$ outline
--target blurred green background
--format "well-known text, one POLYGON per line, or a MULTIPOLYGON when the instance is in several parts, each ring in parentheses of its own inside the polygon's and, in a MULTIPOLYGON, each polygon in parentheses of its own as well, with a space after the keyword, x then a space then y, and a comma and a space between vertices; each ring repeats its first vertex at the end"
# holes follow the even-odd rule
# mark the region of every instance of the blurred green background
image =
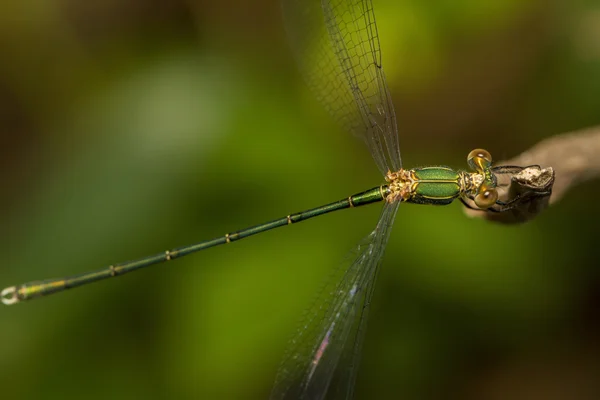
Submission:
MULTIPOLYGON (((74 274, 198 241, 348 196, 378 184, 382 179, 363 144, 338 128, 304 85, 286 44, 278 1, 117 0, 99 2, 11 0, 0 3, 1 245, 0 288, 31 280, 74 274)), ((575 188, 561 201, 528 225, 507 227, 465 218, 461 204, 437 208, 407 205, 400 208, 374 298, 357 385, 358 399, 600 399, 600 322, 600 273, 598 267, 598 190, 590 183, 575 188)), ((110 399, 266 399, 287 341, 318 287, 336 264, 375 224, 381 207, 341 212, 112 280, 0 310, 0 394, 3 398, 110 399)), ((487 148, 497 160, 513 157, 548 136, 600 123, 600 1, 447 0, 374 0, 385 66, 398 117, 404 166, 445 164, 464 169, 466 154, 474 147, 487 148)))

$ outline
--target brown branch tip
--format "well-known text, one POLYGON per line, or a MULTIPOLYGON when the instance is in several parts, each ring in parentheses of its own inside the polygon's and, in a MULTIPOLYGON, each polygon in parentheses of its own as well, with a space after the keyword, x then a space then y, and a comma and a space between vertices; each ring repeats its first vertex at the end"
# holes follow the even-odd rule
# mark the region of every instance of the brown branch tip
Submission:
MULTIPOLYGON (((600 126, 563 134, 543 140, 518 156, 510 160, 499 162, 497 166, 506 165, 524 166, 525 168, 514 173, 504 174, 497 174, 499 198, 502 202, 510 204, 507 211, 500 212, 481 211, 465 208, 465 212, 468 216, 485 218, 486 220, 508 224, 522 223, 531 220, 544 210, 564 196, 571 187, 577 184, 597 177, 600 173, 600 159, 597 155, 600 150, 600 126)), ((466 201, 469 205, 474 206, 473 201, 466 201)))

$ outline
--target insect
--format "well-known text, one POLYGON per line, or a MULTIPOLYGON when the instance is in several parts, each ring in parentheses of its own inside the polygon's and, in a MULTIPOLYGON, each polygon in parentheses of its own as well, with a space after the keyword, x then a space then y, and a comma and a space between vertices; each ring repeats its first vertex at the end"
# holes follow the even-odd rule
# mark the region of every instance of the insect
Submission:
POLYGON ((384 177, 387 183, 329 204, 293 214, 274 220, 191 245, 173 249, 158 254, 133 261, 109 266, 102 269, 64 278, 34 281, 3 289, 0 295, 3 303, 9 305, 58 292, 104 279, 114 277, 155 264, 168 261, 215 246, 229 243, 279 227, 295 223, 342 209, 358 207, 378 202, 385 201, 385 207, 376 229, 371 233, 372 239, 380 244, 375 252, 369 252, 369 260, 362 261, 366 266, 370 262, 377 262, 382 256, 389 229, 392 224, 398 205, 403 202, 432 205, 447 205, 457 198, 473 200, 479 208, 499 212, 510 208, 512 203, 499 202, 496 187, 496 174, 510 172, 519 167, 491 167, 491 156, 486 150, 478 149, 469 153, 468 162, 472 169, 472 173, 439 166, 410 169, 399 169, 394 172, 388 171, 384 177))

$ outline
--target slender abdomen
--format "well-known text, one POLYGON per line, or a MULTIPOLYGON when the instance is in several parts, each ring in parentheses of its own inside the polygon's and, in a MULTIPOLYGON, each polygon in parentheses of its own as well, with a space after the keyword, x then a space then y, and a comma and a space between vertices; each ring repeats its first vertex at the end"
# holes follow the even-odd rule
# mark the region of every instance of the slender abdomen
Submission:
POLYGON ((411 173, 413 180, 411 191, 411 196, 407 201, 412 203, 432 205, 445 205, 449 204, 461 194, 461 180, 459 172, 447 167, 424 167, 413 169, 411 173))

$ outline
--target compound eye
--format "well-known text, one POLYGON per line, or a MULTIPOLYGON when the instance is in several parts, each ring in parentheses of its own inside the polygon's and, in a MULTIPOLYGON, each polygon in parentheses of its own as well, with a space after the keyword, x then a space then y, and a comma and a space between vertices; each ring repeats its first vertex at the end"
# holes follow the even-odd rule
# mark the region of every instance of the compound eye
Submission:
POLYGON ((490 166, 492 162, 492 158, 490 153, 483 149, 476 149, 471 151, 468 155, 467 160, 469 165, 474 169, 478 171, 481 171, 490 166))
POLYGON ((475 196, 474 203, 481 209, 486 209, 492 206, 497 203, 498 197, 498 193, 496 189, 486 189, 475 196))

